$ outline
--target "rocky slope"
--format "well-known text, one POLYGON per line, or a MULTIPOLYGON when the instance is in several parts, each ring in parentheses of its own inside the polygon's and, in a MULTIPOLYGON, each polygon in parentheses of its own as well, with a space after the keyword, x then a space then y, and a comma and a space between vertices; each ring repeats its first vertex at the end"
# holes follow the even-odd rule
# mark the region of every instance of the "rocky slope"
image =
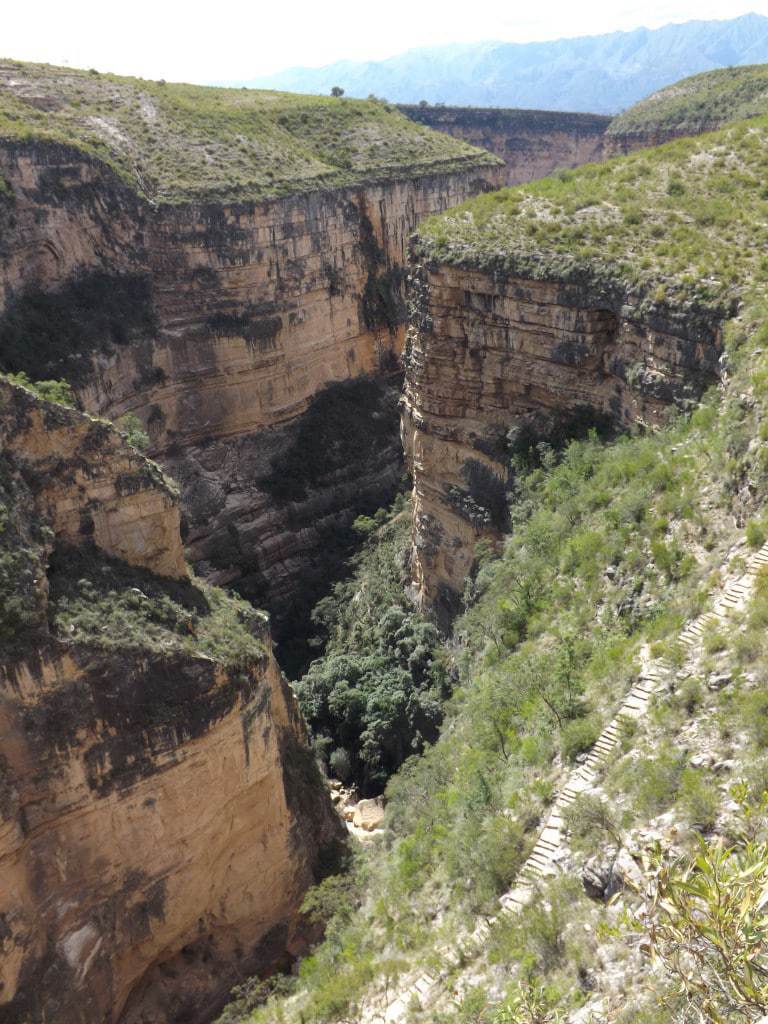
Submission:
POLYGON ((328 533, 343 535, 353 518, 390 500, 401 473, 389 380, 397 371, 404 330, 404 252, 407 238, 422 217, 448 207, 502 180, 494 158, 415 125, 382 105, 160 85, 24 65, 0 65, 0 148, 3 306, 0 315, 0 362, 7 369, 72 380, 83 407, 110 418, 138 414, 151 438, 151 453, 171 467, 182 483, 182 504, 192 559, 214 580, 233 584, 277 613, 280 625, 329 573, 328 533), (316 463, 292 491, 280 487, 286 457, 300 473, 303 415, 312 406, 315 427, 349 412, 344 452, 315 451, 316 463), (266 177, 260 153, 266 149, 276 171, 266 177), (358 388, 327 392, 326 387, 352 380, 358 388), (159 146, 147 146, 144 131, 154 132, 159 146), (167 145, 169 163, 156 162, 167 145), (77 146, 61 142, 67 132, 77 146))
POLYGON ((243 971, 267 972, 286 963, 301 945, 305 929, 297 909, 339 827, 325 792, 315 775, 295 701, 272 655, 266 616, 188 577, 180 541, 178 497, 158 468, 130 448, 109 424, 40 400, 29 391, 0 384, 1 500, 0 566, 2 667, 0 674, 0 1016, 5 1021, 207 1021, 243 971))
POLYGON ((544 177, 557 170, 571 168, 604 158, 604 135, 611 122, 611 117, 598 115, 547 111, 487 108, 403 105, 399 108, 411 120, 490 151, 504 160, 507 170, 505 184, 513 185, 544 177))

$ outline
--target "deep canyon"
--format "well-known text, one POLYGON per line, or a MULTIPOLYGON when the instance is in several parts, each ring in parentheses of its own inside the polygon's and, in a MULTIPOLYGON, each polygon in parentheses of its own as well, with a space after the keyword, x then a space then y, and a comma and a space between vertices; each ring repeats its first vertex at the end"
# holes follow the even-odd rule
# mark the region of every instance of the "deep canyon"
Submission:
MULTIPOLYGON (((323 136, 294 179, 203 194, 169 200, 140 153, 148 132, 153 153, 169 124, 183 139, 188 103, 234 103, 219 92, 95 77, 104 112, 79 114, 86 73, 49 74, 10 62, 0 68, 0 91, 32 127, 0 138, 0 364, 6 373, 70 382, 77 409, 51 403, 12 381, 0 384, 3 509, 2 581, 21 579, 19 605, 8 603, 7 654, 0 679, 0 1021, 50 1020, 68 1024, 206 1024, 238 981, 288 968, 316 934, 299 910, 305 890, 329 870, 343 831, 313 757, 304 723, 282 669, 303 665, 308 614, 355 546, 354 520, 391 503, 409 470, 414 485, 412 583, 418 606, 448 632, 482 540, 500 548, 505 532, 511 430, 542 438, 585 422, 616 430, 660 425, 671 408, 685 408, 717 379, 722 342, 719 321, 679 313, 661 302, 636 308, 627 292, 440 259, 410 240, 420 223, 483 193, 663 140, 660 134, 608 138, 606 117, 535 112, 405 108, 407 118, 383 103, 287 106, 268 128, 286 150, 319 119, 344 122, 335 142, 323 136), (146 458, 111 425, 146 433, 146 458), (67 107, 84 138, 69 138, 55 119, 67 107), (139 140, 126 133, 121 104, 143 123, 139 140), (379 164, 362 146, 387 129, 379 164), (432 144, 437 154, 418 162, 413 154, 432 144)), ((273 159, 264 111, 245 96, 222 150, 273 159), (262 133, 253 141, 244 126, 251 115, 262 133)), ((189 147, 211 175, 220 141, 211 135, 189 147)))

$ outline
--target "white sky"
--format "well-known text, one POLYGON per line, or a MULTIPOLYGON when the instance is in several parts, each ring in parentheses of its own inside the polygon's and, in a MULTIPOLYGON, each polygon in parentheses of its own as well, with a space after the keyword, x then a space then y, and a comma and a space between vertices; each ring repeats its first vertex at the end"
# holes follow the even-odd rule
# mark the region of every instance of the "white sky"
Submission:
POLYGON ((768 14, 768 0, 648 0, 647 4, 631 0, 547 0, 523 4, 518 0, 474 0, 470 4, 447 0, 291 0, 138 0, 118 4, 113 0, 13 0, 4 6, 0 39, 0 56, 82 67, 152 78, 202 83, 246 79, 297 65, 317 66, 345 58, 355 60, 380 59, 416 46, 494 39, 522 42, 599 33, 693 19, 730 18, 749 11, 768 14))

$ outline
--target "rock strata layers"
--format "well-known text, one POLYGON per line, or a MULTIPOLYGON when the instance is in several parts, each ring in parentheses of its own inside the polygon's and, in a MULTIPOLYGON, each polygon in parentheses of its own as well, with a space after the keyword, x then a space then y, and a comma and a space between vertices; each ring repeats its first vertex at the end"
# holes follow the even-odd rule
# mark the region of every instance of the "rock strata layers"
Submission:
POLYGON ((687 403, 716 380, 721 341, 718 325, 659 311, 642 314, 586 285, 530 280, 425 260, 416 270, 414 313, 406 354, 406 377, 402 416, 403 443, 414 482, 414 585, 421 605, 446 626, 459 608, 467 577, 471 576, 478 540, 498 543, 507 528, 506 491, 514 430, 545 437, 548 429, 568 432, 578 422, 613 424, 616 428, 661 424, 669 407, 687 403))
POLYGON ((0 384, 0 425, 3 534, 0 540, 0 579, 4 601, 0 621, 0 1019, 10 1022, 162 1024, 170 1020, 208 1022, 241 977, 283 967, 304 941, 305 929, 298 908, 326 847, 337 839, 340 827, 313 766, 296 702, 273 659, 266 617, 252 614, 248 654, 230 658, 196 637, 213 601, 228 602, 187 579, 180 537, 178 500, 159 470, 127 445, 110 425, 37 399, 27 390, 0 384), (56 615, 69 608, 84 572, 103 582, 106 599, 124 608, 121 626, 84 639, 80 628, 62 626, 56 615), (190 608, 182 635, 152 632, 168 618, 171 599, 190 608), (152 598, 150 619, 140 617, 152 598))
POLYGON ((544 177, 556 171, 603 159, 605 133, 612 119, 608 116, 567 112, 518 109, 401 105, 399 109, 412 120, 489 151, 503 159, 506 166, 505 185, 514 185, 544 177))
POLYGON ((481 154, 477 166, 372 182, 366 186, 310 191, 261 202, 153 207, 138 198, 107 166, 79 151, 51 143, 6 143, 0 146, 0 169, 7 187, 0 195, 0 280, 0 356, 6 368, 74 380, 82 407, 113 419, 130 413, 139 417, 151 439, 151 453, 179 474, 193 558, 212 570, 214 577, 255 593, 284 619, 301 589, 300 576, 312 573, 325 534, 335 525, 343 531, 359 513, 391 499, 401 471, 394 416, 387 437, 378 428, 388 379, 396 372, 405 332, 405 242, 421 218, 445 209, 501 181, 501 172, 481 154), (295 426, 328 384, 378 377, 383 389, 374 403, 358 403, 358 420, 347 425, 357 469, 340 480, 333 460, 324 480, 318 472, 285 514, 272 488, 259 483, 280 478, 280 453, 294 444, 295 426), (373 449, 364 439, 377 436, 373 449))
POLYGON ((685 135, 702 134, 720 127, 717 121, 701 121, 691 128, 666 128, 655 126, 645 129, 623 130, 620 125, 611 130, 612 118, 604 115, 519 109, 402 105, 398 108, 411 120, 486 150, 501 158, 506 165, 505 184, 510 186, 537 180, 559 171, 628 154, 636 150, 654 147, 685 135))

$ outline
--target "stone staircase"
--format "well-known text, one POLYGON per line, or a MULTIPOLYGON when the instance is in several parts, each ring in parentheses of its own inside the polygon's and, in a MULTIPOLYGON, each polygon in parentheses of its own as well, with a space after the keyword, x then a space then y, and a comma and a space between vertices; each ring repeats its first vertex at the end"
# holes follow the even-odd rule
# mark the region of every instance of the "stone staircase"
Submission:
MULTIPOLYGON (((666 658, 650 658, 648 651, 644 650, 639 678, 626 695, 617 713, 596 741, 585 761, 572 771, 556 799, 531 852, 519 872, 515 886, 500 897, 501 915, 515 915, 531 901, 538 882, 557 873, 557 862, 565 852, 564 809, 580 795, 594 788, 601 767, 619 746, 626 723, 645 715, 653 694, 661 689, 675 669, 666 658)), ((386 1024, 404 1024, 415 1009, 425 1010, 447 995, 445 985, 446 975, 482 952, 496 918, 481 919, 474 931, 451 946, 444 946, 435 950, 442 962, 441 970, 423 972, 398 994, 393 994, 384 1007, 372 1009, 363 1016, 365 1021, 386 1024)), ((702 643, 707 633, 722 624, 730 613, 744 607, 754 588, 756 575, 768 564, 768 541, 763 547, 749 558, 744 573, 725 587, 709 611, 688 623, 677 639, 688 648, 694 648, 702 643)))

